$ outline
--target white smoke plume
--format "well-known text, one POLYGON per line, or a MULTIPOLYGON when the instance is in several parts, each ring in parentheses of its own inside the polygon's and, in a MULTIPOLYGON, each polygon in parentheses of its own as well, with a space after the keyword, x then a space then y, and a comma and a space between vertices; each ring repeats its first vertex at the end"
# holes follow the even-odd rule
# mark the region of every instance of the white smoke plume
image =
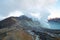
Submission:
POLYGON ((50 27, 48 23, 47 24, 47 19, 48 17, 50 12, 48 10, 50 6, 54 5, 54 2, 55 4, 57 0, 24 0, 20 2, 20 7, 22 11, 23 9, 23 13, 24 12, 26 16, 30 17, 35 20, 36 19, 40 22, 43 27, 51 28, 50 27), (43 26, 43 24, 44 24, 44 25, 43 26))
MULTIPOLYGON (((50 9, 48 8, 55 4, 57 0, 6 0, 2 1, 0 0, 0 12, 1 14, 0 15, 5 16, 3 17, 8 16, 9 16, 10 13, 14 11, 19 11, 23 12, 23 14, 29 17, 30 17, 35 20, 36 18, 40 23, 41 21, 41 25, 44 24, 43 28, 44 27, 49 26, 47 24, 47 20, 49 13, 48 9, 50 9)), ((10 15, 14 15, 13 13, 10 15)), ((19 15, 17 15, 17 16, 18 16, 19 15)), ((16 16, 16 15, 15 15, 15 16, 16 16)))

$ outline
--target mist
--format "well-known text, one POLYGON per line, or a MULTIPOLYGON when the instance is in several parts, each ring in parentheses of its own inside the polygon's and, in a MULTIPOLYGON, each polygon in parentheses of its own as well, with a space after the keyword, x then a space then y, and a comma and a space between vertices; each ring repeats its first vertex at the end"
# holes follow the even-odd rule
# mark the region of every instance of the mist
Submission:
MULTIPOLYGON (((50 28, 49 24, 47 23, 48 21, 47 19, 50 14, 49 13, 51 13, 49 12, 49 8, 55 4, 57 0, 4 0, 4 1, 0 1, 0 12, 1 13, 0 16, 2 16, 2 17, 0 17, 0 18, 6 18, 6 17, 10 16, 10 13, 12 16, 16 16, 16 15, 13 14, 13 12, 19 11, 19 12, 22 12, 22 14, 26 15, 27 16, 33 19, 34 21, 39 21, 41 23, 42 27, 47 27, 47 28, 50 28), (12 13, 12 14, 11 13, 12 13), (44 25, 43 25, 44 24, 44 25)), ((20 14, 20 13, 17 13, 20 14)), ((18 15, 17 16, 18 16, 18 15)))

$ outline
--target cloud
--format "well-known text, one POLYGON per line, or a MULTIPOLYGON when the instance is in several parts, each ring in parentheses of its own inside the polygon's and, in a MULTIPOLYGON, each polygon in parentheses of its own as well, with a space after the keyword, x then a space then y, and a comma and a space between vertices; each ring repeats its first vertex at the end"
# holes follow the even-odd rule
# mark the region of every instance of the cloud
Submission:
POLYGON ((0 16, 3 16, 0 18, 8 16, 9 14, 10 16, 11 11, 13 15, 14 13, 12 12, 17 11, 28 11, 26 10, 30 11, 32 10, 33 11, 34 10, 35 11, 39 10, 38 11, 42 9, 40 8, 48 7, 50 5, 55 3, 57 1, 55 0, 0 0, 0 16))
POLYGON ((25 14, 21 13, 23 12, 17 11, 13 11, 15 12, 11 12, 7 17, 14 16, 14 17, 18 17, 25 14))
POLYGON ((22 14, 26 15, 26 16, 30 17, 35 20, 36 17, 40 23, 41 23, 42 27, 48 27, 49 29, 49 26, 47 22, 47 18, 49 14, 49 10, 48 12, 49 7, 50 7, 56 3, 56 0, 0 0, 0 15, 1 17, 0 18, 4 18, 12 16, 17 16, 21 15, 21 12, 24 12, 22 14), (16 13, 16 11, 17 11, 17 12, 16 13), (43 26, 43 24, 44 24, 44 25, 43 26))
POLYGON ((18 17, 25 14, 21 13, 23 12, 17 11, 13 11, 15 12, 10 12, 9 15, 4 17, 0 16, 0 20, 2 20, 9 17, 14 16, 14 17, 18 17))
POLYGON ((51 14, 49 17, 50 18, 59 18, 60 16, 60 7, 59 9, 53 8, 49 9, 49 10, 51 14))

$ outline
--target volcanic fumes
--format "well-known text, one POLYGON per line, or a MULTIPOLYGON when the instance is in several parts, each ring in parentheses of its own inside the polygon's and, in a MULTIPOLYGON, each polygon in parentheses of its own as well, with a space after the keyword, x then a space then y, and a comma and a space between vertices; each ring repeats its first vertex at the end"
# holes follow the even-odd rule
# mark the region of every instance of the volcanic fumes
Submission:
POLYGON ((3 5, 3 8, 1 8, 2 10, 1 12, 3 16, 2 18, 9 17, 9 16, 16 16, 16 15, 19 16, 21 11, 23 15, 24 14, 25 16, 27 16, 33 19, 34 21, 39 21, 41 23, 42 27, 45 27, 48 26, 49 29, 49 24, 47 23, 48 22, 47 19, 50 12, 49 11, 51 6, 55 4, 57 2, 57 0, 12 0, 11 2, 10 0, 4 1, 4 4, 2 0, 2 5, 1 6, 3 5), (19 12, 17 12, 16 14, 14 12, 19 11, 19 12), (12 6, 10 7, 10 6, 12 6), (5 8, 5 7, 7 7, 5 8), (2 12, 2 11, 4 11, 2 12), (3 13, 5 13, 3 14, 3 13), (3 8, 4 8, 4 9, 3 8), (7 9, 6 8, 7 8, 7 9), (44 25, 43 25, 44 24, 44 25))

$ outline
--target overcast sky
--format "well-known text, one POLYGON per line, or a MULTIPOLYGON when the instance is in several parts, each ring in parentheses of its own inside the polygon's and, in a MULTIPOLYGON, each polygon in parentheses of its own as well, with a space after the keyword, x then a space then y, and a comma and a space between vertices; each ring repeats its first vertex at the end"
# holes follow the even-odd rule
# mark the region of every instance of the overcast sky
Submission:
POLYGON ((51 8, 50 10, 51 14, 50 12, 51 16, 50 14, 49 18, 55 18, 59 17, 60 19, 60 0, 57 0, 56 4, 52 7, 51 8))
POLYGON ((47 18, 51 18, 60 17, 60 0, 0 0, 0 19, 3 19, 7 17, 14 16, 19 16, 24 14, 24 12, 22 11, 30 10, 34 9, 33 10, 35 9, 35 12, 37 8, 38 11, 42 9, 40 8, 45 8, 49 10, 50 16, 47 18))

